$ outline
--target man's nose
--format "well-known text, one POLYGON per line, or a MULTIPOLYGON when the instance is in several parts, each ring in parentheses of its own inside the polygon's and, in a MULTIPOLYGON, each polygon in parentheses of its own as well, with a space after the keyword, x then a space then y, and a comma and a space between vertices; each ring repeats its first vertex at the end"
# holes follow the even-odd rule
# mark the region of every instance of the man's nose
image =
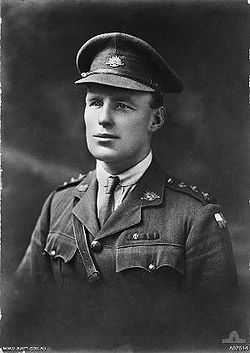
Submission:
POLYGON ((100 112, 98 119, 99 124, 102 125, 111 125, 113 122, 112 113, 112 109, 111 105, 107 102, 108 103, 104 103, 100 112))

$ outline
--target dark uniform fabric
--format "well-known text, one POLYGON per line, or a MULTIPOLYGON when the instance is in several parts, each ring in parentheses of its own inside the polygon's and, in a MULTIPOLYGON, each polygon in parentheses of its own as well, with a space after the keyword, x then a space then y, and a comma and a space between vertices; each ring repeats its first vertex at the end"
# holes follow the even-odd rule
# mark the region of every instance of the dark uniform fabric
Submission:
POLYGON ((230 238, 227 227, 216 222, 214 215, 221 211, 220 206, 205 200, 202 194, 181 183, 176 183, 174 179, 168 177, 154 161, 138 183, 136 187, 100 229, 96 215, 96 202, 97 184, 95 171, 90 172, 79 181, 60 188, 49 196, 44 206, 32 236, 29 247, 17 273, 18 279, 22 285, 26 280, 26 290, 30 289, 30 296, 25 296, 27 303, 31 301, 39 314, 27 337, 43 344, 62 347, 109 348, 129 343, 137 351, 156 351, 163 348, 171 350, 180 347, 205 347, 209 344, 215 346, 235 328, 233 309, 234 294, 237 288, 237 279, 230 238), (82 256, 90 257, 90 267, 86 268, 82 256), (89 274, 94 268, 99 275, 93 279, 89 274))

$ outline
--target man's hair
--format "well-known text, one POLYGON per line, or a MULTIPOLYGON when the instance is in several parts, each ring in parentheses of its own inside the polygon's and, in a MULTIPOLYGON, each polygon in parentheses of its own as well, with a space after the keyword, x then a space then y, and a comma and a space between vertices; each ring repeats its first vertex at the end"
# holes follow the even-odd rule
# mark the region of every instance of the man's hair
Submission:
POLYGON ((150 103, 150 107, 153 109, 159 108, 160 107, 164 105, 164 98, 162 93, 158 91, 156 91, 152 93, 152 98, 150 103))

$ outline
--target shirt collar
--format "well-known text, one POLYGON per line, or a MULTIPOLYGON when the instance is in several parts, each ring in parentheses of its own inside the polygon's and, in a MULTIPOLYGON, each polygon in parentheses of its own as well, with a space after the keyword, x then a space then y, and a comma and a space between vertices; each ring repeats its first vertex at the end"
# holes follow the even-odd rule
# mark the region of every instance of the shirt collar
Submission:
MULTIPOLYGON (((121 173, 116 175, 112 175, 112 176, 118 176, 120 180, 120 185, 123 186, 127 186, 134 185, 142 176, 148 168, 150 165, 152 161, 152 151, 150 151, 146 157, 141 161, 134 166, 121 173)), ((101 161, 97 160, 96 165, 96 176, 99 184, 103 186, 107 185, 106 184, 107 178, 111 176, 111 175, 112 174, 107 173, 103 167, 101 161)))

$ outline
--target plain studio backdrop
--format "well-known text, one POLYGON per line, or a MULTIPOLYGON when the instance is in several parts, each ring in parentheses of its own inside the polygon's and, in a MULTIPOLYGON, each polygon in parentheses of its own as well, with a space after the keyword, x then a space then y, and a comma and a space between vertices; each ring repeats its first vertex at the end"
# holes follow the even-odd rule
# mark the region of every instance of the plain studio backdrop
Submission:
POLYGON ((223 208, 230 229, 242 293, 245 298, 249 321, 250 263, 250 168, 249 157, 250 153, 249 86, 250 63, 249 54, 250 6, 246 1, 159 1, 41 0, 4 0, 2 4, 2 135, 3 155, 2 240, 2 272, 5 278, 10 278, 23 255, 42 205, 47 195, 57 186, 94 166, 94 162, 86 149, 83 119, 83 92, 72 83, 79 77, 75 65, 75 58, 78 48, 90 37, 105 32, 121 31, 143 38, 157 48, 184 80, 185 90, 179 95, 169 94, 166 99, 168 115, 166 125, 156 136, 153 147, 159 161, 167 172, 216 196, 223 208))

